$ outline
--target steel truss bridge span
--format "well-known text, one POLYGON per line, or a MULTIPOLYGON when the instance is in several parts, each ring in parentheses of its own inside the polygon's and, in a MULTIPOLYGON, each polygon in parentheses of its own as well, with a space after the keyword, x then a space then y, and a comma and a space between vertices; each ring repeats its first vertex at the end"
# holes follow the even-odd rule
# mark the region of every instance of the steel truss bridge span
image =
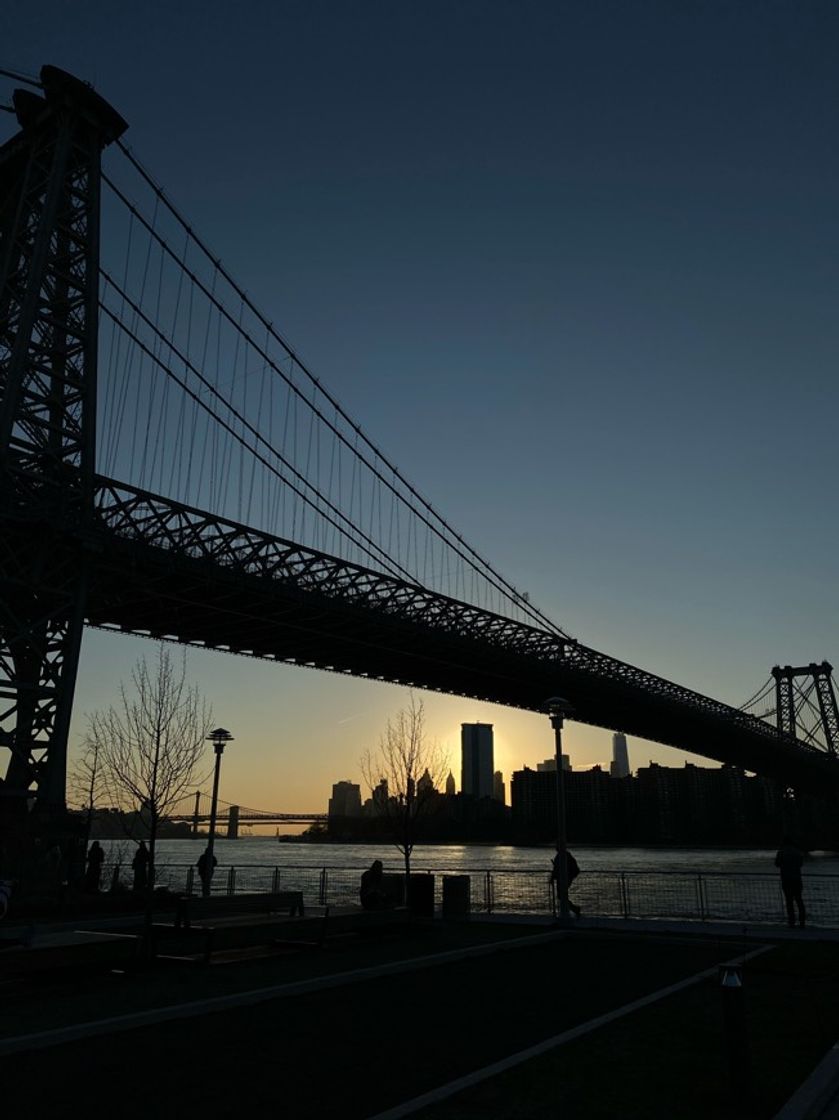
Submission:
POLYGON ((748 769, 801 789, 818 790, 839 785, 839 770, 830 755, 779 731, 761 719, 568 639, 382 574, 98 475, 94 481, 94 517, 86 524, 32 526, 29 517, 19 522, 20 539, 5 539, 24 571, 43 562, 44 541, 59 571, 81 552, 92 558, 85 615, 87 625, 489 701, 532 711, 543 711, 546 698, 559 692, 573 704, 575 720, 624 732, 748 769))
POLYGON ((791 684, 777 691, 790 716, 779 727, 591 649, 570 638, 475 551, 421 495, 313 376, 120 142, 128 123, 89 86, 53 66, 11 94, 19 131, 0 146, 0 745, 10 756, 0 787, 0 838, 22 851, 25 837, 64 828, 67 749, 83 627, 89 625, 481 699, 539 712, 550 695, 566 695, 577 719, 744 767, 801 790, 834 791, 839 783, 836 749, 839 721, 833 702, 828 749, 821 752, 799 735, 800 702, 791 684), (128 163, 118 165, 151 194, 137 206, 100 163, 105 148, 118 148, 128 163))

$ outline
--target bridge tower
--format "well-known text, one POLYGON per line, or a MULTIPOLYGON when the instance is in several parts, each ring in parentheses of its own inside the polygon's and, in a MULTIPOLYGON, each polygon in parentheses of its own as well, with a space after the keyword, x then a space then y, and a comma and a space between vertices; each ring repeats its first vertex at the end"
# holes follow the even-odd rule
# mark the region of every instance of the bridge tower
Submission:
POLYGON ((776 691, 776 716, 778 729, 782 734, 795 738, 798 732, 794 680, 800 677, 810 678, 811 682, 803 696, 807 701, 814 692, 817 701, 825 747, 830 756, 836 758, 839 753, 839 710, 832 682, 832 665, 825 660, 821 664, 811 663, 806 666, 775 666, 772 670, 776 691))
POLYGON ((19 836, 33 797, 38 829, 55 828, 64 814, 67 740, 84 618, 90 559, 81 542, 93 509, 98 328, 100 169, 101 150, 124 132, 127 123, 90 87, 57 68, 46 66, 41 71, 40 93, 15 89, 13 103, 20 131, 0 148, 0 746, 10 753, 0 783, 0 822, 6 835, 19 836))

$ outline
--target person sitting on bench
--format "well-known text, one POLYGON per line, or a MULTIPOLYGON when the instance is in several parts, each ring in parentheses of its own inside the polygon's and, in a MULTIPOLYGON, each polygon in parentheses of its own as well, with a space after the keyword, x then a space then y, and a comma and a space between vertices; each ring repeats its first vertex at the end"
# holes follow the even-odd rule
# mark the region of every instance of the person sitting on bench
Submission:
POLYGON ((392 904, 385 887, 383 871, 383 865, 381 860, 375 860, 369 869, 364 872, 361 877, 360 898, 362 907, 366 910, 383 910, 392 908, 392 904))

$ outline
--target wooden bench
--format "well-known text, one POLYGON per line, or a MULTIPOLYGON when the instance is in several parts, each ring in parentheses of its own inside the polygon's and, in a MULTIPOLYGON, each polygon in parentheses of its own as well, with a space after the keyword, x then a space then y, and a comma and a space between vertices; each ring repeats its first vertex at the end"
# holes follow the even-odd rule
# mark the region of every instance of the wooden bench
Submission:
POLYGON ((214 951, 274 941, 288 918, 303 917, 305 912, 302 891, 282 891, 210 896, 183 896, 177 899, 173 925, 157 923, 152 927, 153 951, 156 958, 162 960, 189 960, 209 963, 214 951), (194 925, 198 921, 218 923, 194 925))
POLYGON ((299 891, 283 891, 211 896, 183 896, 177 900, 174 925, 176 930, 190 930, 192 920, 237 917, 253 914, 269 915, 287 911, 289 916, 304 916, 303 894, 299 891))
POLYGON ((410 911, 404 907, 382 910, 370 911, 359 908, 330 913, 331 908, 327 907, 323 919, 320 945, 326 945, 331 939, 348 938, 359 938, 401 932, 413 922, 410 911))

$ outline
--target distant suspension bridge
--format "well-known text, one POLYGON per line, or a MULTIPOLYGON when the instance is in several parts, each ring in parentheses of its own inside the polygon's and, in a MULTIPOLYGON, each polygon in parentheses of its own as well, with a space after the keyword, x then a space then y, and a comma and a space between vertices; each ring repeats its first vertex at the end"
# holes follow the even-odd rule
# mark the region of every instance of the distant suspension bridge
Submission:
MULTIPOLYGON (((270 810, 253 809, 232 804, 219 799, 216 823, 220 833, 231 839, 238 839, 240 826, 257 824, 265 825, 326 823, 327 813, 292 813, 270 810)), ((185 798, 175 807, 175 811, 167 814, 167 820, 171 822, 186 822, 191 824, 193 835, 197 835, 201 824, 209 824, 211 817, 211 796, 203 791, 197 791, 192 795, 185 798)))

